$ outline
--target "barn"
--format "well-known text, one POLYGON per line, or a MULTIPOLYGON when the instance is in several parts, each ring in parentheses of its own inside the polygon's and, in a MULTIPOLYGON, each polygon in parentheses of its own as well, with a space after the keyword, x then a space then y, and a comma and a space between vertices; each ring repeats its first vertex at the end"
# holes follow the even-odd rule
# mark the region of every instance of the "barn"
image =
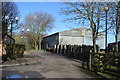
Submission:
MULTIPOLYGON (((90 29, 83 27, 79 28, 74 29, 61 32, 58 32, 51 35, 45 36, 42 41, 42 47, 43 49, 52 48, 55 46, 53 45, 93 45, 92 38, 92 31, 90 29)), ((104 35, 100 35, 97 40, 97 45, 98 45, 100 49, 104 49, 105 48, 104 44, 105 36, 104 35)))

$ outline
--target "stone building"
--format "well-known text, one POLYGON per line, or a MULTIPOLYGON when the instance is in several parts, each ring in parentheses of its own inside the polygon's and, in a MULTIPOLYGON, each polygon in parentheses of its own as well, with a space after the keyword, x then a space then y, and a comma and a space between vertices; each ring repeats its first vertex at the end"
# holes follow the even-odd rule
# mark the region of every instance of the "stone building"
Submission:
MULTIPOLYGON (((56 45, 84 45, 82 44, 87 45, 93 45, 92 38, 92 34, 90 33, 92 33, 90 29, 83 27, 75 29, 74 29, 61 32, 58 32, 54 34, 50 35, 49 35, 43 38, 42 44, 44 49, 49 48, 53 48, 55 44, 56 45)), ((97 43, 100 49, 104 49, 105 47, 104 46, 104 42, 105 36, 104 35, 100 35, 97 40, 97 43)))

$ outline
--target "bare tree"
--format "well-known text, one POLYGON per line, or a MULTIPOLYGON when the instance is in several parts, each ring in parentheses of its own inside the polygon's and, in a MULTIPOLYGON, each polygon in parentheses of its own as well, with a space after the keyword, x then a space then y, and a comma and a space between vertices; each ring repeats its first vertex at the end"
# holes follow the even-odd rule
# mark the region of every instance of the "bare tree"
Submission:
POLYGON ((112 19, 111 26, 112 26, 111 30, 112 30, 113 35, 115 35, 115 52, 118 52, 118 39, 120 27, 120 1, 115 4, 113 10, 112 8, 113 12, 117 13, 116 14, 115 16, 117 17, 113 18, 112 19))
POLYGON ((43 36, 43 34, 47 33, 45 32, 51 29, 51 28, 55 26, 53 24, 54 20, 53 16, 47 13, 41 12, 34 12, 36 13, 28 14, 25 18, 25 23, 23 25, 25 26, 23 27, 27 29, 28 27, 30 30, 29 36, 31 36, 28 38, 32 38, 31 39, 34 43, 35 49, 41 49, 41 43, 43 36))
MULTIPOLYGON (((2 31, 3 35, 7 34, 9 25, 10 24, 10 20, 8 21, 6 21, 5 16, 10 16, 8 17, 15 18, 17 16, 19 16, 19 12, 17 7, 15 3, 13 2, 2 2, 2 31)), ((19 26, 17 26, 16 25, 14 29, 18 27, 19 26)), ((16 21, 13 21, 13 25, 15 22, 16 21)), ((14 20, 15 20, 15 19, 14 18, 14 20)))
POLYGON ((116 52, 118 52, 118 38, 119 32, 120 28, 119 30, 120 26, 120 21, 119 23, 120 19, 120 0, 117 5, 116 20, 116 36, 115 34, 116 45, 115 50, 116 48, 116 52))
MULTIPOLYGON (((90 24, 90 26, 89 26, 92 31, 92 36, 93 42, 94 52, 96 52, 97 51, 96 46, 96 41, 99 35, 101 35, 105 30, 105 22, 104 24, 105 20, 105 13, 104 8, 105 6, 109 6, 110 9, 108 13, 109 14, 108 21, 109 19, 108 24, 110 24, 111 20, 114 16, 114 13, 112 13, 111 8, 111 7, 113 3, 109 3, 95 2, 89 2, 86 0, 86 2, 65 2, 66 6, 65 8, 62 8, 61 13, 65 14, 66 15, 70 15, 64 20, 67 21, 74 22, 76 21, 79 25, 83 20, 88 24, 90 24)), ((112 26, 108 26, 108 29, 112 28, 110 27, 112 26)))
MULTIPOLYGON (((19 12, 16 5, 14 2, 2 2, 0 3, 0 7, 2 12, 2 15, 0 15, 1 17, 0 17, 1 19, 0 19, 0 22, 2 25, 0 28, 2 28, 2 31, 1 32, 2 32, 2 56, 4 52, 4 39, 6 34, 8 34, 9 31, 8 29, 10 29, 8 28, 10 24, 10 18, 9 21, 8 20, 6 21, 5 16, 9 16, 9 17, 15 18, 16 16, 18 16, 19 12), (1 23, 2 22, 2 23, 1 23)), ((13 24, 15 21, 13 21, 13 24)), ((15 27, 16 27, 16 26, 15 27)))

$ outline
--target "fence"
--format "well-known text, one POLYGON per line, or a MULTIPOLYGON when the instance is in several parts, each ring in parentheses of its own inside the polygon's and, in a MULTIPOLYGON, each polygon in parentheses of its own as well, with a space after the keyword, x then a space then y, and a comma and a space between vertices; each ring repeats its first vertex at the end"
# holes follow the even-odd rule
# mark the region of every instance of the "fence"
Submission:
POLYGON ((99 72, 97 71, 102 72, 114 75, 114 76, 119 77, 120 75, 120 54, 114 55, 116 54, 108 53, 109 54, 101 53, 91 53, 91 68, 95 70, 93 71, 99 72))
MULTIPOLYGON (((79 60, 82 61, 82 67, 85 68, 93 70, 96 72, 103 71, 103 70, 105 71, 109 69, 109 71, 113 70, 112 71, 117 73, 114 74, 118 73, 119 75, 120 71, 120 66, 119 68, 120 64, 120 55, 117 55, 110 53, 105 54, 107 53, 100 53, 96 52, 98 53, 93 53, 93 46, 81 45, 83 46, 79 45, 55 45, 54 48, 48 48, 48 50, 54 52, 52 53, 60 54, 66 56, 70 58, 74 58, 79 60), (112 68, 116 68, 117 69, 112 69, 112 68)), ((97 50, 98 52, 99 48, 97 45, 97 50)))
MULTIPOLYGON (((48 51, 51 51, 57 54, 60 54, 66 56, 70 58, 74 58, 82 61, 82 67, 85 68, 85 64, 88 70, 90 66, 89 67, 90 62, 89 64, 90 60, 89 62, 90 58, 90 51, 93 51, 93 46, 84 45, 80 46, 82 45, 55 45, 53 49, 49 48, 51 49, 48 49, 48 51)), ((97 45, 97 50, 99 50, 98 47, 97 45)))
POLYGON ((5 54, 6 57, 5 58, 15 59, 18 58, 23 57, 23 54, 25 49, 25 45, 15 44, 7 44, 6 47, 6 56, 5 54))

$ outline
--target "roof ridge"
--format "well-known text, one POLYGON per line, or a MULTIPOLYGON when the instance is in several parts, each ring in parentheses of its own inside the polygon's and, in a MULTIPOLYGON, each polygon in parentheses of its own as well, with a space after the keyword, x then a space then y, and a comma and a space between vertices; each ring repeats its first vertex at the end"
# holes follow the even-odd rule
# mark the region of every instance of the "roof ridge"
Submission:
POLYGON ((58 32, 61 33, 63 32, 75 30, 82 29, 82 28, 90 30, 89 28, 83 27, 78 27, 80 28, 76 28, 64 31, 58 32))

